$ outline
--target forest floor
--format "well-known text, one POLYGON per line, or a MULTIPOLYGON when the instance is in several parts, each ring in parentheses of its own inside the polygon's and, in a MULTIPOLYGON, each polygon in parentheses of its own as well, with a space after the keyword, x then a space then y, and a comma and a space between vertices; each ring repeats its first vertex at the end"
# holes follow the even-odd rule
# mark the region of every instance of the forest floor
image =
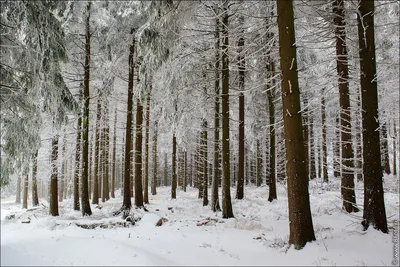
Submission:
MULTIPOLYGON (((60 203, 60 217, 48 216, 48 202, 41 200, 41 205, 34 210, 21 209, 21 204, 15 204, 15 197, 1 199, 1 266, 18 265, 94 265, 98 266, 117 265, 215 265, 240 265, 244 266, 265 265, 350 266, 392 266, 394 245, 392 241, 394 221, 399 218, 399 205, 398 180, 392 176, 386 176, 384 185, 386 210, 391 234, 384 234, 371 228, 364 232, 361 225, 362 211, 355 214, 347 214, 341 210, 340 181, 334 178, 327 184, 317 180, 310 181, 310 198, 316 241, 308 244, 300 252, 288 247, 288 215, 286 186, 278 184, 278 200, 271 203, 267 201, 268 187, 264 185, 260 187, 246 186, 244 200, 236 200, 234 187, 231 192, 235 219, 221 219, 221 212, 215 213, 211 211, 209 206, 203 207, 202 200, 197 198, 198 192, 195 188, 188 188, 186 193, 178 189, 176 200, 170 200, 170 187, 159 187, 156 196, 150 196, 150 204, 146 206, 148 212, 133 209, 134 217, 137 221, 135 225, 122 226, 127 222, 120 217, 111 214, 121 207, 122 199, 118 193, 116 198, 100 204, 101 209, 92 204, 93 216, 83 218, 80 212, 72 210, 71 198, 60 203), (161 226, 155 226, 161 217, 167 219, 161 226), (14 218, 5 217, 15 214, 14 218)), ((363 184, 359 182, 356 186, 357 202, 361 210, 363 205, 363 184)))

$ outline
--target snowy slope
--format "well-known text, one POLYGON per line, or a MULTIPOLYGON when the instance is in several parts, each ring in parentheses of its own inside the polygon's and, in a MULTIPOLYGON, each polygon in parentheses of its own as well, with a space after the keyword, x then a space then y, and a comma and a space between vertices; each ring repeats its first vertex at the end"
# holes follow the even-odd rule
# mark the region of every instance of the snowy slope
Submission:
MULTIPOLYGON (((320 180, 310 181, 310 196, 316 241, 308 244, 303 250, 297 251, 287 246, 288 236, 288 224, 286 190, 285 185, 278 185, 278 201, 271 203, 267 202, 268 190, 266 186, 257 187, 247 186, 245 190, 245 200, 233 200, 234 219, 223 220, 220 213, 213 213, 209 207, 203 207, 201 200, 197 198, 198 190, 189 187, 186 193, 178 189, 176 200, 170 200, 170 188, 164 187, 158 188, 158 195, 149 197, 151 204, 146 206, 149 212, 134 210, 135 218, 141 218, 136 224, 128 227, 115 226, 108 228, 83 229, 75 224, 85 224, 102 223, 111 225, 125 222, 120 216, 113 217, 111 213, 121 207, 122 197, 118 197, 100 205, 102 210, 92 205, 93 217, 82 218, 81 213, 72 211, 72 203, 70 199, 60 203, 60 216, 55 218, 48 215, 48 209, 41 205, 37 210, 26 211, 14 203, 15 198, 2 199, 1 208, 1 265, 35 265, 39 266, 52 265, 176 265, 286 265, 337 266, 341 265, 354 266, 390 266, 393 255, 392 234, 384 234, 373 229, 363 232, 360 224, 362 213, 348 215, 341 210, 340 189, 340 182, 335 180, 323 185, 320 180), (154 225, 162 217, 169 220, 159 227, 154 225), (32 220, 28 225, 20 222, 28 217, 32 220), (15 219, 5 220, 9 214, 15 214, 15 219), (215 219, 210 221, 208 217, 215 219)), ((385 178, 385 198, 388 219, 392 227, 393 220, 399 217, 399 197, 394 176, 385 178)), ((358 204, 362 209, 363 193, 363 184, 359 183, 356 191, 358 204)), ((236 195, 233 188, 232 196, 236 195)))

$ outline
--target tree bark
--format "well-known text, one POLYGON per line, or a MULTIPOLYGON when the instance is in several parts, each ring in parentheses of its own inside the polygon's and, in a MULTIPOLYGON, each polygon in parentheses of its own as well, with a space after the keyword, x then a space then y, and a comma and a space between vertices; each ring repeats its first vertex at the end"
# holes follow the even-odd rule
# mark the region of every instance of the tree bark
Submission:
POLYGON ((111 197, 114 198, 115 198, 115 192, 117 179, 116 160, 116 156, 117 138, 117 108, 115 108, 114 124, 113 139, 113 145, 112 164, 112 171, 111 190, 111 197))
POLYGON ((228 14, 229 0, 225 0, 223 8, 222 35, 223 39, 222 46, 222 96, 221 100, 222 116, 222 164, 223 168, 222 191, 222 218, 230 218, 234 217, 232 207, 230 189, 230 141, 229 112, 229 59, 228 55, 229 39, 228 34, 229 16, 228 14))
POLYGON ((149 204, 148 192, 149 174, 149 137, 150 117, 150 102, 151 98, 152 82, 150 79, 149 91, 147 95, 146 116, 146 130, 145 137, 146 141, 145 148, 145 167, 144 188, 144 202, 145 204, 149 204))
MULTIPOLYGON (((81 146, 82 124, 82 110, 79 110, 78 114, 77 127, 76 143, 75 146, 76 147, 75 152, 75 166, 74 171, 73 192, 73 197, 74 201, 73 208, 78 211, 80 210, 79 191, 79 173, 81 165, 81 146)), ((79 91, 79 104, 82 100, 83 96, 83 92, 80 86, 79 91)), ((89 163, 89 169, 91 165, 89 163)), ((90 163, 90 158, 89 161, 90 163)))
POLYGON ((354 188, 354 161, 353 163, 354 155, 352 145, 351 124, 350 104, 348 74, 348 60, 346 40, 346 35, 345 26, 346 28, 345 17, 344 0, 336 0, 333 4, 333 11, 335 15, 334 20, 335 25, 337 66, 339 92, 340 114, 341 137, 342 169, 341 191, 343 202, 343 208, 348 212, 357 212, 359 211, 356 205, 356 198, 354 188))
POLYGON ((101 132, 101 125, 100 127, 101 121, 102 106, 101 104, 100 95, 97 100, 97 117, 96 122, 95 137, 96 137, 95 141, 94 170, 93 192, 93 196, 92 203, 94 204, 98 204, 99 202, 99 185, 100 181, 99 180, 101 175, 100 172, 100 164, 101 164, 100 160, 101 132))
POLYGON ((123 204, 121 210, 127 213, 131 208, 132 204, 131 203, 131 154, 132 132, 132 128, 133 106, 133 94, 134 72, 134 60, 135 42, 134 29, 131 30, 132 40, 132 44, 130 47, 130 51, 128 60, 129 68, 129 74, 127 106, 127 111, 125 143, 124 164, 124 176, 123 199, 123 204))
POLYGON ((59 138, 57 134, 54 134, 52 138, 52 148, 51 159, 52 159, 51 164, 51 168, 50 189, 50 214, 53 216, 59 216, 58 205, 58 163, 57 165, 58 157, 58 140, 59 138))
POLYGON ((293 244, 296 249, 301 249, 308 242, 315 240, 311 214, 308 187, 308 179, 305 164, 304 143, 302 133, 302 120, 300 110, 300 94, 298 82, 297 63, 296 55, 294 19, 293 8, 293 1, 283 1, 277 0, 278 23, 280 52, 280 59, 282 77, 281 81, 283 110, 285 140, 286 154, 286 167, 288 194, 290 231, 289 244, 293 244))
POLYGON ((321 167, 322 171, 323 179, 324 182, 328 182, 327 161, 327 133, 326 118, 325 97, 325 88, 322 88, 321 97, 321 111, 322 131, 322 152, 321 167))
POLYGON ((38 161, 38 150, 36 150, 36 152, 34 156, 33 168, 32 175, 32 205, 35 207, 39 205, 38 191, 37 180, 38 161))
POLYGON ((157 138, 158 124, 159 123, 155 122, 155 128, 153 140, 153 177, 151 187, 151 191, 152 195, 156 195, 157 194, 156 190, 157 186, 157 138))
POLYGON ((21 176, 22 175, 18 174, 17 182, 16 195, 16 202, 14 203, 19 204, 21 203, 21 176))
POLYGON ((333 165, 334 177, 341 177, 341 163, 342 161, 341 157, 340 144, 341 146, 340 138, 341 140, 340 133, 341 133, 340 128, 340 116, 339 113, 336 117, 335 132, 335 138, 333 142, 333 154, 334 152, 333 165))
POLYGON ((203 121, 203 133, 202 140, 203 146, 202 144, 203 156, 203 160, 202 164, 203 168, 203 206, 207 206, 209 201, 208 198, 208 144, 207 146, 208 140, 208 135, 207 130, 208 126, 207 122, 204 118, 203 121))
POLYGON ((28 186, 29 177, 28 172, 25 176, 24 184, 23 199, 22 207, 23 209, 27 209, 28 207, 28 186))
POLYGON ((166 186, 168 185, 168 162, 167 153, 164 153, 164 180, 163 185, 166 186))
POLYGON ((397 150, 396 146, 397 134, 396 126, 396 122, 394 119, 393 128, 393 160, 393 175, 396 176, 397 174, 397 150))
POLYGON ((175 132, 173 133, 172 148, 173 148, 172 155, 172 172, 171 191, 171 197, 172 199, 176 199, 177 180, 176 169, 176 155, 177 145, 175 132))
POLYGON ((313 115, 311 110, 310 110, 308 118, 309 126, 309 159, 310 163, 309 168, 309 177, 310 179, 314 179, 316 176, 315 156, 315 143, 314 132, 313 115))
POLYGON ((380 143, 379 131, 375 130, 379 128, 378 101, 376 71, 375 41, 374 32, 374 1, 364 0, 360 0, 357 14, 358 24, 359 52, 360 62, 362 111, 363 139, 363 156, 364 162, 363 166, 364 186, 364 207, 363 220, 362 224, 365 230, 371 225, 376 229, 388 234, 387 220, 386 217, 382 179, 380 143))
POLYGON ((391 173, 390 168, 389 151, 388 146, 388 139, 387 128, 386 123, 383 123, 381 127, 382 137, 382 157, 383 161, 382 164, 382 168, 386 174, 390 174, 391 173))
POLYGON ((143 121, 143 106, 137 98, 136 123, 136 132, 135 155, 135 205, 137 208, 144 207, 143 200, 143 196, 142 175, 142 147, 143 135, 142 131, 143 121))
POLYGON ((106 100, 106 104, 104 108, 104 121, 105 127, 104 131, 103 144, 103 175, 103 183, 102 198, 102 202, 106 202, 105 201, 110 199, 109 186, 109 133, 109 111, 108 100, 106 100))

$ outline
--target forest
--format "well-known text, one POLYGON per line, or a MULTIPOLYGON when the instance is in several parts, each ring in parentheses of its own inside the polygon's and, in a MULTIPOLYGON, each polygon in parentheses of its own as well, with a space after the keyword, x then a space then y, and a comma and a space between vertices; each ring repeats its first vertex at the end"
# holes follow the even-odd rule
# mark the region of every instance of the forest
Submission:
POLYGON ((95 265, 99 266, 132 265, 218 265, 399 266, 399 158, 400 104, 399 71, 400 3, 395 0, 241 0, 53 1, 3 0, 0 11, 0 134, 1 242, 1 265, 95 265))

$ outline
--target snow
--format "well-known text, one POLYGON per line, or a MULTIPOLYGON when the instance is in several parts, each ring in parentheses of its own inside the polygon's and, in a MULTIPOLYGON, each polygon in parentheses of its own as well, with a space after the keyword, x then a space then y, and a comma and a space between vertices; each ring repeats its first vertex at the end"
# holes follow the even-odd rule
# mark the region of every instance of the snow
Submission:
MULTIPOLYGON (((203 207, 196 189, 188 187, 186 193, 178 189, 177 199, 170 200, 170 187, 161 187, 157 189, 158 194, 150 197, 150 204, 146 205, 147 211, 133 209, 134 216, 137 220, 136 224, 125 228, 114 224, 126 222, 119 216, 112 216, 112 212, 121 207, 122 199, 119 191, 116 198, 100 204, 101 210, 92 205, 93 216, 83 218, 80 212, 72 211, 72 200, 68 199, 60 203, 60 217, 52 217, 48 215, 48 202, 41 200, 42 205, 34 210, 21 209, 21 204, 15 204, 15 197, 2 199, 1 204, 1 265, 36 265, 40 266, 57 265, 152 265, 157 266, 176 265, 266 265, 351 266, 390 266, 393 256, 392 234, 384 234, 371 228, 364 232, 361 225, 362 212, 354 214, 347 214, 341 210, 340 183, 337 178, 325 184, 320 180, 310 181, 310 197, 316 241, 306 245, 304 249, 297 251, 287 245, 288 238, 287 191, 284 185, 278 184, 278 200, 271 203, 267 201, 268 195, 268 186, 257 187, 250 185, 245 187, 245 198, 241 200, 232 199, 235 218, 221 219, 221 212, 215 213, 211 211, 209 206, 203 207), (112 226, 108 228, 83 229, 75 224, 105 223, 112 226), (161 217, 167 219, 160 227, 155 226, 161 217), (20 223, 29 217, 31 223, 20 223), (12 214, 16 214, 14 219, 5 219, 12 214)), ((397 179, 392 176, 386 176, 384 185, 386 210, 390 227, 399 215, 399 196, 397 179)), ((362 210, 363 196, 363 184, 358 182, 356 190, 358 205, 362 210)), ((236 191, 232 187, 232 197, 236 191)))

